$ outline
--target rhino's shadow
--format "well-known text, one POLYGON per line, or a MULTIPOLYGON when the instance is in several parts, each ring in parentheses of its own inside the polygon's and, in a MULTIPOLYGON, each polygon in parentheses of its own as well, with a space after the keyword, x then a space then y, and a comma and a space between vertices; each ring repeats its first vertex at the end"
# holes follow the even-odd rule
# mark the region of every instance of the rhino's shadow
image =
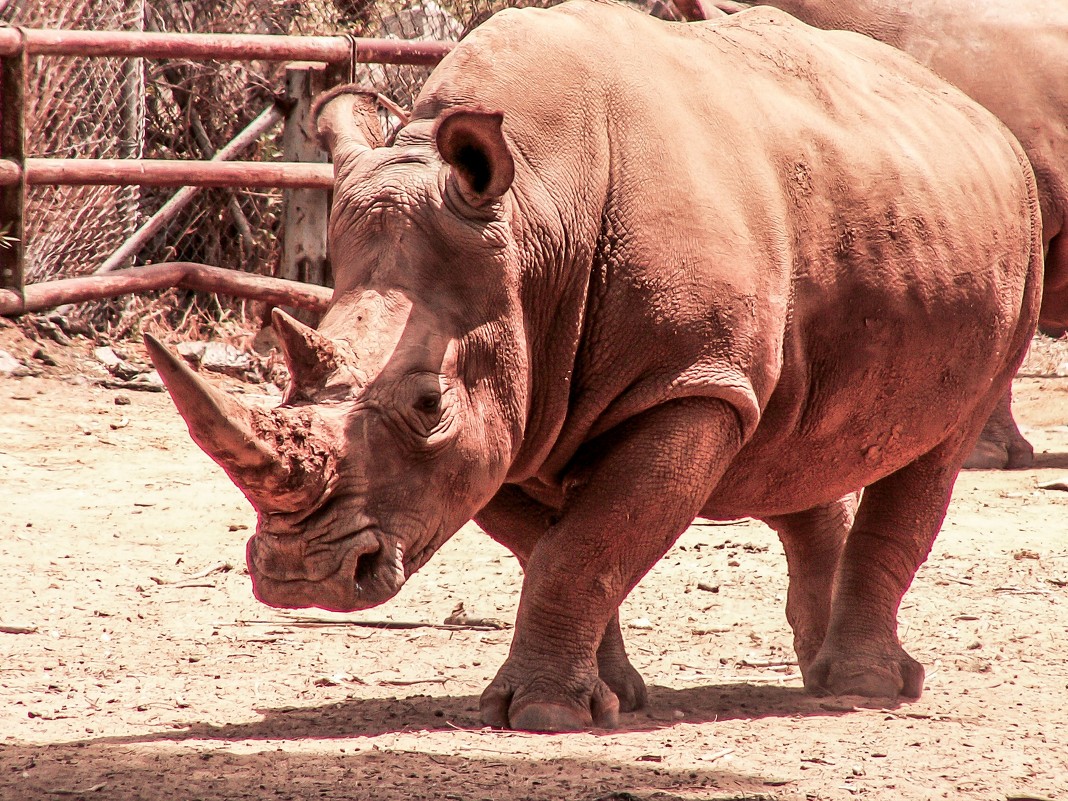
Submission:
MULTIPOLYGON (((222 725, 195 723, 182 730, 104 739, 117 743, 211 739, 217 740, 334 739, 367 737, 411 731, 472 730, 481 728, 477 696, 414 696, 405 698, 352 699, 317 707, 261 709, 262 719, 254 722, 222 725)), ((847 714, 851 708, 806 695, 800 688, 725 684, 682 689, 653 686, 649 688, 649 704, 642 711, 621 715, 619 731, 649 731, 681 723, 705 723, 728 720, 746 720, 770 717, 818 716, 847 714)))
POLYGON ((1068 452, 1063 453, 1053 452, 1047 452, 1045 453, 1036 453, 1033 469, 1068 469, 1068 452))

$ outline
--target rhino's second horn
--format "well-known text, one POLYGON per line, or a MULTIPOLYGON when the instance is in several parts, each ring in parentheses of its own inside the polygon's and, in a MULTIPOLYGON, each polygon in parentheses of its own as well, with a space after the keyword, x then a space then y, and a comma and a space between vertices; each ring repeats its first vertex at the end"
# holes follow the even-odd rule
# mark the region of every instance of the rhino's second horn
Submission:
POLYGON ((281 344, 284 357, 292 379, 293 387, 316 386, 338 368, 339 360, 337 349, 333 342, 314 329, 304 324, 278 308, 272 310, 272 323, 281 344))

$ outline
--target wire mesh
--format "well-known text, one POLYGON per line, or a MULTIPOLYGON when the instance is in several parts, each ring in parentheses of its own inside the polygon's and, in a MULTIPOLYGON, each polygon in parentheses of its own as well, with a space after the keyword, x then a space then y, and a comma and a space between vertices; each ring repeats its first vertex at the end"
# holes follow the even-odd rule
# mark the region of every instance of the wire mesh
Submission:
MULTIPOLYGON (((270 104, 283 86, 284 65, 266 62, 194 61, 36 56, 30 61, 26 96, 27 155, 36 157, 208 159, 270 104)), ((423 0, 409 3, 398 0, 229 0, 43 0, 0 0, 0 21, 36 28, 324 35, 340 33, 379 37, 455 40, 504 6, 550 6, 559 0, 423 0)), ((26 215, 26 279, 28 283, 92 273, 150 216, 174 194, 174 189, 94 186, 30 187, 26 215)), ((273 276, 278 270, 281 190, 205 189, 136 255, 133 264, 185 259, 273 276)), ((195 304, 190 293, 170 290, 164 298, 173 308, 161 311, 160 297, 88 305, 76 312, 98 330, 126 329, 139 311, 187 320, 192 305, 197 315, 225 317, 243 306, 226 301, 195 304)), ((366 64, 364 77, 403 106, 410 106, 430 68, 366 64)), ((281 156, 281 131, 264 136, 240 158, 278 161, 281 156)), ((639 0, 647 11, 671 18, 672 12, 661 0, 639 0)))

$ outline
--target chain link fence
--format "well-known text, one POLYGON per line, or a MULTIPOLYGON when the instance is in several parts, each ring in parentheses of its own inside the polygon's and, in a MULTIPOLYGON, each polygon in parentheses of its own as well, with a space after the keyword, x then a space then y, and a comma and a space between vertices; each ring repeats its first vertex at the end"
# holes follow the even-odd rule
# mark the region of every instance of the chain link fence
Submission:
MULTIPOLYGON (((30 60, 26 97, 27 155, 31 157, 208 159, 269 105, 282 88, 284 65, 266 62, 219 62, 38 56, 30 60)), ((229 0, 63 0, 0 0, 0 21, 35 28, 316 35, 351 33, 361 36, 455 40, 504 6, 552 5, 559 0, 424 0, 410 4, 395 0, 229 0)), ((136 229, 174 194, 174 189, 94 186, 29 187, 26 214, 26 283, 93 273, 136 229)), ((205 189, 133 258, 133 264, 180 260, 200 262, 268 275, 277 274, 282 192, 273 190, 205 189)), ((169 290, 157 296, 91 304, 72 312, 94 329, 118 337, 140 326, 146 316, 164 317, 173 325, 193 325, 245 314, 245 303, 197 299, 185 290, 169 290)), ((366 65, 365 77, 404 106, 409 106, 430 69, 404 66, 366 65)), ((239 158, 270 161, 281 159, 281 129, 265 135, 239 158)), ((644 0, 646 10, 671 18, 671 9, 655 0, 644 0)))

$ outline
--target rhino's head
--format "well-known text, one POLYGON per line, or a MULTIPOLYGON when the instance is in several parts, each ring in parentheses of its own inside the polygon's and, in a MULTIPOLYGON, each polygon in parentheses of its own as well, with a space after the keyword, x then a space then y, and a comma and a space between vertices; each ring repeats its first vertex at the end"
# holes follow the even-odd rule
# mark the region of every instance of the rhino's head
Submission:
POLYGON ((424 122, 426 135, 391 147, 372 147, 369 97, 348 91, 319 106, 319 130, 334 159, 336 180, 329 236, 336 287, 332 304, 317 331, 275 309, 273 321, 292 376, 281 406, 268 410, 252 409, 211 387, 154 340, 146 338, 149 351, 194 439, 230 476, 258 512, 258 528, 246 547, 256 597, 273 606, 356 610, 390 599, 437 548, 484 505, 502 484, 518 442, 526 406, 526 355, 510 265, 515 248, 504 197, 512 181, 513 163, 501 131, 501 115, 470 108, 424 122))

